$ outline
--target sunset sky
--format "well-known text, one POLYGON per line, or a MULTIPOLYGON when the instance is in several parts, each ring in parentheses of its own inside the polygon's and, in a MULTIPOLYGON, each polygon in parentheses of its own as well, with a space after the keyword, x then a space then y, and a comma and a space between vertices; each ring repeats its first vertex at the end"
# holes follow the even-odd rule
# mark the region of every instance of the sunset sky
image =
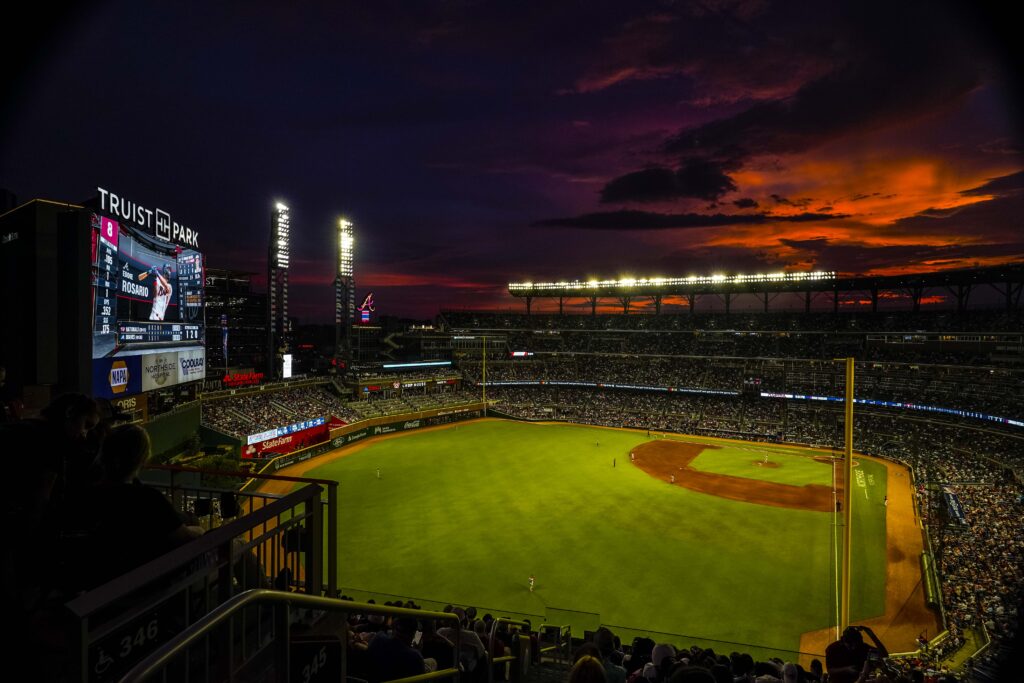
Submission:
POLYGON ((1024 167, 1019 66, 1000 28, 1013 26, 1006 12, 965 10, 974 3, 734 1, 668 2, 467 2, 165 3, 101 2, 66 12, 26 30, 35 47, 3 52, 10 70, 0 117, 0 185, 19 197, 85 200, 98 185, 171 210, 199 231, 208 266, 265 271, 271 204, 283 200, 293 209, 292 309, 304 322, 333 319, 334 224, 342 213, 355 222, 357 290, 374 292, 379 312, 429 318, 440 308, 516 307, 506 291, 508 281, 601 276, 660 276, 811 268, 880 275, 1024 259, 1024 167))

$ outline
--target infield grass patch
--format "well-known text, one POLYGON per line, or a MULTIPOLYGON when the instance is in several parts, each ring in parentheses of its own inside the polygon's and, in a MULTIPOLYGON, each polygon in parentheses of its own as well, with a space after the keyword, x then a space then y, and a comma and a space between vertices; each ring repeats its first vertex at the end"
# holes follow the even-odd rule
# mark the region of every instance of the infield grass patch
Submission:
POLYGON ((691 466, 697 470, 796 486, 801 486, 809 484, 832 485, 832 464, 818 462, 807 452, 786 451, 761 448, 751 444, 747 445, 724 446, 705 450, 691 462, 691 466), (766 467, 756 464, 764 460, 766 454, 770 463, 774 463, 776 467, 766 467))

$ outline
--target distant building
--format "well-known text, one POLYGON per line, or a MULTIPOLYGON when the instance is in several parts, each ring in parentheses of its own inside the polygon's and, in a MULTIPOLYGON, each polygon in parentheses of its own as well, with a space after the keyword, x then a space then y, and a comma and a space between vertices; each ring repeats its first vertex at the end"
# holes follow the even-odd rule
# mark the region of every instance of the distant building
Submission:
POLYGON ((5 366, 7 390, 24 399, 27 409, 38 409, 62 392, 92 392, 92 307, 90 279, 90 231, 89 212, 78 205, 35 199, 0 215, 0 291, 5 302, 3 332, 0 336, 0 366, 5 366))
POLYGON ((377 362, 391 357, 386 354, 387 349, 385 345, 381 327, 376 325, 356 325, 350 326, 351 340, 351 362, 356 363, 377 362))
POLYGON ((207 377, 222 377, 228 368, 245 369, 263 369, 266 365, 267 338, 266 328, 267 294, 252 292, 252 273, 207 267, 206 272, 207 377))

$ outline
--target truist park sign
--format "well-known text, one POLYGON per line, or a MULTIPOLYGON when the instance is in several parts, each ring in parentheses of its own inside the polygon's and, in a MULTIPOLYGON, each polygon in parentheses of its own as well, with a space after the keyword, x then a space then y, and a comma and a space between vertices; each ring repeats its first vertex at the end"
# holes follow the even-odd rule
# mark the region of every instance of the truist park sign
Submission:
POLYGON ((100 200, 100 212, 113 218, 123 219, 151 232, 159 239, 169 242, 198 249, 198 232, 173 220, 168 212, 158 208, 149 208, 101 187, 97 187, 100 200))

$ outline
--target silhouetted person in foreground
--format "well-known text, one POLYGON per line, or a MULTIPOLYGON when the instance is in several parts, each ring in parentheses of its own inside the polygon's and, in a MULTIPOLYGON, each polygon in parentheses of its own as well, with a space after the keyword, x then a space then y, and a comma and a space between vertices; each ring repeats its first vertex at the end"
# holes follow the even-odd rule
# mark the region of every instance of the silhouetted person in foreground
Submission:
POLYGON ((48 662, 51 653, 61 649, 56 617, 65 596, 60 590, 60 545, 62 512, 68 487, 67 471, 71 462, 76 465, 88 459, 86 437, 98 420, 96 402, 82 394, 67 394, 57 398, 43 410, 40 417, 6 424, 0 427, 0 455, 8 485, 0 505, 8 535, 6 543, 0 545, 0 583, 2 587, 0 610, 11 651, 16 652, 27 661, 48 662))
POLYGON ((39 607, 51 590, 62 514, 61 510, 67 487, 66 472, 69 462, 78 464, 88 457, 85 444, 89 432, 98 422, 97 405, 90 397, 80 394, 67 394, 57 398, 43 410, 40 417, 5 425, 0 432, 0 451, 7 480, 17 483, 8 489, 2 499, 4 521, 10 535, 2 550, 3 612, 24 614, 39 607))
POLYGON ((81 567, 82 588, 92 589, 154 559, 202 534, 202 528, 185 525, 181 516, 161 492, 140 482, 137 475, 151 454, 149 435, 138 425, 122 425, 112 429, 107 436, 97 458, 100 481, 86 489, 80 499, 80 518, 86 522, 83 549, 87 554, 76 563, 81 567))
POLYGON ((845 629, 840 639, 827 646, 825 653, 826 665, 830 683, 851 683, 859 678, 870 656, 879 661, 889 655, 886 648, 877 638, 871 628, 859 626, 850 626, 845 629), (867 633, 875 645, 870 646, 864 642, 862 632, 867 633))
POLYGON ((371 668, 370 673, 370 682, 387 681, 421 674, 425 672, 423 656, 411 646, 417 629, 417 620, 412 617, 399 617, 393 620, 391 633, 382 630, 375 635, 368 648, 368 654, 371 668))

